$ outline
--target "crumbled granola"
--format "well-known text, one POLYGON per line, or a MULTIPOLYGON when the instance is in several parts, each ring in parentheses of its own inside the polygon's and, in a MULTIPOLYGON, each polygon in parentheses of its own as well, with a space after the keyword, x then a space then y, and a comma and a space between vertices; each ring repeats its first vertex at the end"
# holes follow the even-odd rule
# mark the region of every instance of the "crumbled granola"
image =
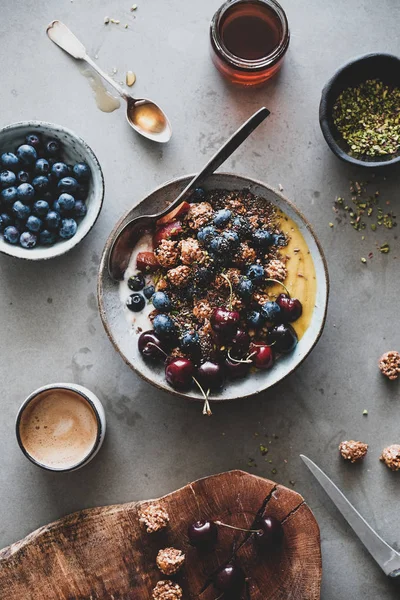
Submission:
POLYGON ((169 516, 167 510, 158 503, 152 503, 142 508, 139 514, 139 522, 144 525, 145 525, 147 533, 154 533, 166 528, 169 522, 169 516))
POLYGON ((162 267, 167 268, 175 267, 178 263, 180 254, 177 241, 163 239, 160 244, 155 250, 155 254, 159 262, 162 267))
POLYGON ((156 560, 157 566, 162 573, 166 575, 170 576, 178 572, 183 565, 185 561, 185 554, 180 550, 171 547, 159 550, 156 560))
POLYGON ((394 444, 387 447, 383 450, 381 455, 380 460, 385 463, 387 467, 393 471, 397 471, 400 470, 400 444, 394 444))
POLYGON ((228 278, 232 286, 236 286, 239 282, 241 273, 239 269, 235 268, 230 268, 224 273, 224 277, 222 274, 218 274, 215 279, 214 284, 215 288, 219 290, 224 289, 229 290, 229 284, 226 278, 228 278))
POLYGON ((201 300, 197 302, 196 302, 193 307, 193 313, 196 318, 200 321, 204 321, 205 319, 209 319, 213 311, 213 309, 210 304, 206 301, 205 300, 201 300))
POLYGON ((342 456, 346 460, 350 460, 353 464, 366 456, 368 449, 368 445, 360 441, 348 440, 350 441, 342 441, 339 446, 339 450, 342 456))
POLYGON ((186 217, 187 222, 190 228, 197 230, 209 222, 212 217, 213 213, 213 209, 211 205, 207 202, 199 202, 201 203, 191 205, 186 217))
POLYGON ((253 263, 256 261, 257 255, 256 251, 252 247, 248 246, 250 245, 246 242, 241 243, 237 252, 232 262, 242 268, 244 265, 253 263))
POLYGON ((204 264, 207 254, 200 247, 199 242, 195 239, 190 237, 182 240, 179 245, 181 253, 181 262, 185 265, 192 265, 193 263, 204 264))
POLYGON ((152 600, 180 600, 183 596, 183 592, 181 587, 176 583, 172 581, 166 580, 160 580, 152 591, 152 600))
POLYGON ((272 259, 265 267, 265 273, 266 277, 271 279, 275 279, 282 282, 286 279, 287 275, 287 270, 285 265, 282 261, 277 259, 272 259))
POLYGON ((396 380, 400 375, 400 353, 396 351, 389 351, 381 356, 379 360, 379 367, 383 375, 384 375, 390 380, 396 380))
POLYGON ((160 278, 156 284, 155 287, 156 291, 162 291, 168 288, 169 287, 168 284, 167 280, 164 278, 160 278))
POLYGON ((191 270, 189 266, 181 265, 173 269, 170 269, 167 274, 167 278, 172 285, 179 288, 183 287, 189 282, 191 275, 191 270))

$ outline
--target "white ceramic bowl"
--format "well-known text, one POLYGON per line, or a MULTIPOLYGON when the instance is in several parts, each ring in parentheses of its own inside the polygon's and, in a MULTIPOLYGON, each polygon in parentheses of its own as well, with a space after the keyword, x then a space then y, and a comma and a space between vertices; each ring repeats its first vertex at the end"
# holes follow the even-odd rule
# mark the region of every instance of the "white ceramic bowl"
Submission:
MULTIPOLYGON (((310 324, 293 352, 280 358, 271 370, 252 373, 243 380, 229 381, 220 393, 213 394, 210 398, 215 401, 230 400, 259 393, 273 386, 290 374, 299 366, 312 350, 320 337, 325 323, 329 289, 329 282, 326 262, 320 245, 308 222, 293 204, 282 195, 267 185, 247 177, 226 173, 218 173, 209 177, 202 187, 206 189, 224 189, 231 190, 248 188, 251 193, 264 197, 279 208, 296 223, 306 242, 314 263, 317 284, 315 305, 310 324)), ((189 182, 192 177, 185 176, 169 182, 156 189, 133 208, 119 221, 109 236, 101 259, 98 282, 98 295, 100 314, 107 333, 114 346, 128 365, 147 381, 158 388, 181 397, 202 400, 201 394, 193 388, 186 393, 175 391, 166 383, 163 365, 154 364, 144 361, 138 350, 137 340, 139 336, 128 324, 119 294, 119 284, 110 278, 107 268, 108 253, 117 232, 129 220, 142 214, 154 214, 164 208, 166 199, 173 200, 189 182)))
POLYGON ((77 245, 90 232, 98 217, 102 206, 104 195, 104 180, 102 170, 96 156, 85 141, 70 130, 62 126, 40 121, 25 121, 9 125, 0 130, 0 154, 9 151, 14 152, 18 146, 24 143, 25 136, 31 132, 36 132, 50 138, 54 138, 60 141, 63 147, 63 156, 66 163, 86 162, 90 168, 91 174, 88 197, 86 201, 87 214, 78 224, 77 233, 71 239, 59 241, 51 246, 40 246, 30 249, 25 249, 18 245, 13 245, 6 243, 0 233, 0 252, 14 257, 32 260, 45 260, 64 254, 77 245))

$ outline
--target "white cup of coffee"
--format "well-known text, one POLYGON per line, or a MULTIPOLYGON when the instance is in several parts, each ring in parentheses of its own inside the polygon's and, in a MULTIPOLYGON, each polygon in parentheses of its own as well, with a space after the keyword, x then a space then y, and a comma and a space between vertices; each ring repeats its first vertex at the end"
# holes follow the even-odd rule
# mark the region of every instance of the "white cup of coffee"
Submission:
POLYGON ((106 428, 106 420, 103 407, 99 399, 88 389, 77 384, 69 383, 56 383, 39 388, 29 395, 19 410, 16 422, 16 435, 21 450, 30 461, 44 469, 52 471, 65 472, 73 471, 82 467, 92 460, 99 450, 103 442, 106 428))

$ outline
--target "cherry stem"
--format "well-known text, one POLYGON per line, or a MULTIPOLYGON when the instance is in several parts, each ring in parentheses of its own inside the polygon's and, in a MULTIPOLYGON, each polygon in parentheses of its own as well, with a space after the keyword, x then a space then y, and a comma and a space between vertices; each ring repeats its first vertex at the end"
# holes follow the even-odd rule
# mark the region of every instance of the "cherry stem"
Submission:
POLYGON ((265 280, 265 283, 272 282, 280 285, 284 288, 286 292, 290 299, 290 293, 288 289, 283 282, 280 281, 272 278, 269 278, 265 280))
POLYGON ((203 396, 205 401, 203 407, 203 415, 211 416, 212 414, 211 408, 209 403, 208 396, 210 392, 210 390, 207 391, 207 394, 197 379, 193 376, 192 377, 193 381, 194 381, 200 390, 203 396))
POLYGON ((257 353, 255 352, 254 352, 247 357, 246 359, 236 359, 232 357, 230 353, 230 348, 227 353, 228 358, 233 362, 235 363, 242 364, 250 364, 252 363, 251 358, 253 356, 257 353))
POLYGON ((230 295, 228 307, 230 311, 232 311, 233 305, 232 306, 233 294, 233 289, 232 284, 229 278, 225 273, 221 273, 222 276, 228 283, 230 291, 230 295))
POLYGON ((161 347, 156 344, 152 342, 147 342, 147 345, 149 345, 153 346, 159 350, 165 357, 168 357, 168 355, 161 347))
POLYGON ((259 529, 256 530, 252 529, 246 529, 238 527, 232 526, 233 525, 228 525, 219 521, 215 521, 215 523, 216 525, 228 528, 235 530, 244 532, 249 533, 259 533, 263 530, 259 529))

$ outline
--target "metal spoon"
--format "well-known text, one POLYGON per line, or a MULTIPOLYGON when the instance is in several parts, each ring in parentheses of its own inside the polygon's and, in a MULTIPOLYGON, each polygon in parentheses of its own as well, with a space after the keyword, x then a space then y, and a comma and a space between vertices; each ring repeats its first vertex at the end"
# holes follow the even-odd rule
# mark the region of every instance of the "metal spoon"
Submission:
POLYGON ((133 248, 142 234, 146 231, 155 227, 158 221, 176 209, 192 195, 193 191, 203 183, 205 179, 213 173, 242 143, 270 113, 264 106, 253 114, 225 143, 208 162, 202 170, 187 186, 169 206, 159 213, 151 215, 142 215, 131 220, 118 232, 110 248, 108 256, 108 270, 111 278, 117 281, 122 280, 130 259, 133 248))
POLYGON ((172 129, 168 118, 158 105, 148 99, 135 99, 129 94, 110 77, 98 67, 96 63, 89 57, 84 46, 68 28, 65 24, 58 20, 54 20, 47 26, 47 35, 51 40, 69 54, 76 59, 85 61, 106 81, 110 84, 127 103, 127 108, 126 117, 128 122, 134 130, 149 139, 162 143, 168 142, 172 134, 172 129))

